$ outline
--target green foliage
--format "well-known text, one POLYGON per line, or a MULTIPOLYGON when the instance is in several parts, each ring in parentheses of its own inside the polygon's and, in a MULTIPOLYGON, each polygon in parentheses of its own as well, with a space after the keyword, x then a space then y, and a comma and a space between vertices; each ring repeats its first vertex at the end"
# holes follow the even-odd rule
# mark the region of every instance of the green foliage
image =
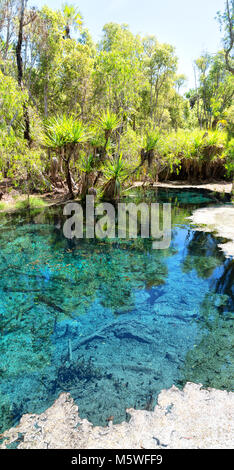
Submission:
POLYGON ((93 172, 94 170, 94 158, 93 154, 91 154, 87 157, 81 157, 81 163, 79 165, 79 169, 83 172, 88 174, 93 172))
POLYGON ((203 55, 195 62, 196 68, 195 68, 197 79, 197 88, 194 90, 190 90, 187 96, 190 100, 190 107, 195 110, 198 123, 200 127, 204 127, 208 129, 217 127, 218 120, 219 121, 227 118, 229 110, 232 104, 234 91, 232 74, 225 68, 225 55, 222 50, 215 55, 211 55, 207 53, 203 55))
POLYGON ((73 118, 73 116, 61 115, 62 116, 54 117, 50 118, 45 124, 45 135, 44 142, 46 147, 54 149, 64 148, 66 145, 73 144, 73 145, 87 141, 87 133, 85 128, 81 122, 73 118))
POLYGON ((130 163, 136 165, 139 160, 140 149, 142 148, 142 139, 141 135, 140 135, 129 126, 126 131, 122 134, 121 133, 120 144, 120 152, 123 155, 124 159, 130 163))
POLYGON ((227 171, 228 176, 233 176, 234 174, 234 136, 228 143, 225 153, 226 161, 225 167, 227 171))
POLYGON ((0 69, 0 131, 6 131, 8 136, 12 130, 19 136, 23 136, 23 128, 21 124, 22 119, 23 115, 23 104, 27 98, 27 93, 22 91, 19 87, 15 79, 9 76, 5 76, 0 69))
POLYGON ((128 119, 136 112, 136 108, 140 103, 139 87, 142 81, 142 66, 141 59, 143 50, 141 41, 139 37, 132 34, 126 25, 119 25, 115 23, 109 23, 103 27, 104 34, 103 39, 99 45, 99 50, 95 60, 95 66, 94 83, 95 93, 99 100, 98 105, 104 108, 107 108, 116 113, 124 115, 128 119))
POLYGON ((120 156, 116 158, 113 162, 107 162, 106 166, 104 168, 104 174, 106 178, 114 178, 114 179, 119 181, 120 182, 123 177, 126 176, 126 165, 123 159, 121 153, 120 156))
MULTIPOLYGON (((180 91, 185 81, 185 75, 178 75, 175 51, 172 45, 161 42, 153 36, 143 37, 133 34, 125 24, 109 23, 104 25, 102 40, 95 46, 89 33, 83 26, 83 18, 75 5, 64 4, 61 9, 54 10, 46 6, 35 10, 27 6, 23 28, 23 80, 21 88, 16 81, 17 71, 15 48, 18 38, 18 4, 14 1, 0 3, 0 133, 0 171, 2 176, 12 178, 13 182, 28 190, 50 188, 50 172, 55 151, 58 162, 55 181, 51 175, 52 184, 56 184, 56 178, 62 182, 65 172, 71 193, 80 177, 79 171, 90 173, 93 165, 98 171, 106 160, 114 161, 114 156, 121 154, 130 167, 140 168, 142 148, 149 166, 143 169, 153 177, 164 171, 162 178, 171 173, 178 175, 184 165, 188 168, 196 163, 204 174, 211 163, 217 161, 226 168, 227 177, 231 176, 233 169, 232 139, 233 135, 233 75, 227 66, 227 49, 211 55, 207 53, 198 58, 195 65, 196 86, 184 96, 180 91), (26 113, 29 119, 31 141, 25 142, 25 131, 26 113), (66 166, 73 157, 73 167, 66 166)), ((228 42, 228 8, 220 18, 225 30, 225 48, 228 42)))
POLYGON ((36 208, 41 208, 46 207, 47 204, 46 204, 44 200, 38 197, 34 196, 30 196, 30 197, 24 200, 16 201, 15 206, 16 209, 19 210, 23 210, 29 208, 33 209, 36 208))
POLYGON ((104 188, 104 196, 107 195, 114 198, 115 197, 120 195, 121 188, 121 184, 126 176, 128 171, 128 170, 127 166, 122 157, 121 153, 114 161, 108 162, 107 163, 103 170, 104 170, 104 175, 107 180, 108 180, 107 183, 104 188))
POLYGON ((151 150, 155 150, 158 146, 159 141, 161 136, 160 137, 160 132, 157 130, 153 130, 146 135, 145 140, 144 147, 146 151, 147 152, 151 150))
POLYGON ((115 113, 113 113, 108 110, 106 112, 105 110, 99 119, 99 124, 100 128, 104 130, 105 134, 109 136, 111 132, 118 128, 120 124, 120 120, 115 113))

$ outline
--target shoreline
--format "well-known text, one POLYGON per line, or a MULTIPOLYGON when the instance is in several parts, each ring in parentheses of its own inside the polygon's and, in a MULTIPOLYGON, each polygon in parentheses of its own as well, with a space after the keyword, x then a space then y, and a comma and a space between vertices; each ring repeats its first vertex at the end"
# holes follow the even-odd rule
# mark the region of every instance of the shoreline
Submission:
POLYGON ((231 194, 232 190, 232 183, 226 181, 214 182, 205 182, 198 184, 195 183, 193 184, 186 181, 172 181, 155 183, 152 185, 139 181, 141 182, 136 182, 130 187, 126 189, 127 191, 138 187, 146 187, 159 188, 182 189, 198 189, 202 190, 205 189, 214 192, 222 193, 231 194))
POLYGON ((218 245, 222 250, 227 258, 234 257, 234 205, 230 204, 217 207, 207 207, 195 210, 192 216, 187 219, 196 226, 196 230, 200 231, 209 232, 214 232, 215 236, 223 238, 227 240, 222 243, 218 245))
POLYGON ((18 449, 154 449, 213 449, 232 448, 234 397, 234 393, 210 388, 202 390, 202 385, 188 382, 182 391, 173 386, 168 390, 162 390, 159 395, 157 404, 153 411, 127 409, 127 413, 131 416, 129 423, 125 421, 119 424, 113 424, 112 420, 106 427, 94 426, 86 419, 80 419, 78 412, 78 407, 69 393, 62 393, 52 406, 43 413, 39 414, 27 414, 23 415, 18 426, 4 432, 1 436, 3 442, 0 446, 2 450, 18 441, 18 449), (19 440, 19 436, 23 436, 23 441, 19 440))
MULTIPOLYGON (((232 183, 224 181, 214 183, 210 183, 206 182, 199 184, 191 184, 185 181, 172 181, 156 183, 152 185, 141 181, 135 183, 122 191, 125 192, 138 187, 150 187, 154 189, 158 188, 179 189, 194 189, 207 190, 218 193, 225 194, 231 194, 232 188, 232 183)), ((11 193, 5 193, 0 201, 0 213, 19 211, 19 207, 17 205, 25 203, 27 200, 27 194, 23 194, 16 190, 12 189, 11 193), (1 209, 1 205, 3 206, 1 209)), ((39 202, 38 208, 41 208, 53 205, 59 205, 69 200, 65 192, 52 193, 54 192, 48 193, 48 192, 43 194, 35 193, 29 195, 31 199, 39 202)), ((77 201, 80 199, 78 197, 73 201, 77 201)), ((36 203, 32 208, 37 208, 36 203)))

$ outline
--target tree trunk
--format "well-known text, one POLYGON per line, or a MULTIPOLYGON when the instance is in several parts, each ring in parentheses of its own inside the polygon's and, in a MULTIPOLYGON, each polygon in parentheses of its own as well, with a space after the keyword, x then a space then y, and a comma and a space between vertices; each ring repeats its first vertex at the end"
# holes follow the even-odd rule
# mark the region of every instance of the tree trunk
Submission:
POLYGON ((44 85, 44 114, 47 119, 48 116, 48 81, 46 76, 46 81, 44 85))
POLYGON ((23 27, 25 8, 25 0, 21 0, 21 4, 19 22, 19 26, 18 39, 16 47, 16 58, 17 62, 18 80, 19 86, 22 87, 23 73, 22 58, 21 53, 22 49, 23 31, 23 27))
MULTIPOLYGON (((27 0, 21 0, 21 4, 19 18, 19 26, 18 39, 16 47, 16 57, 17 65, 18 79, 18 83, 21 89, 23 89, 23 68, 22 53, 23 31, 23 27, 25 11, 27 0)), ((24 138, 28 141, 29 145, 31 144, 30 129, 30 122, 29 118, 28 107, 26 103, 24 103, 23 108, 24 121, 25 125, 24 134, 24 138)))
POLYGON ((28 141, 29 145, 31 144, 30 127, 30 121, 29 117, 28 108, 26 104, 24 102, 23 110, 24 108, 24 119, 25 125, 24 134, 24 138, 28 141))
POLYGON ((70 170, 70 160, 68 159, 69 160, 65 160, 66 172, 66 180, 69 191, 69 192, 71 199, 74 199, 74 194, 72 184, 72 182, 70 170))

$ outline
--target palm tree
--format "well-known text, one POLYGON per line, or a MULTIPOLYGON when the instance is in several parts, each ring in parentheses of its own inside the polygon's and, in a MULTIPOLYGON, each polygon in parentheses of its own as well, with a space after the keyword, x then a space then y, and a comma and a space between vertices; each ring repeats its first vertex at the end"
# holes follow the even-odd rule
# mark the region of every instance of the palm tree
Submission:
POLYGON ((85 158, 83 157, 81 160, 81 165, 80 163, 79 168, 81 171, 81 176, 79 188, 79 193, 82 199, 87 195, 88 191, 93 184, 94 176, 94 158, 93 154, 90 154, 89 156, 85 158))
POLYGON ((146 159, 148 162, 148 166, 150 167, 152 163, 155 152, 156 149, 160 138, 160 134, 157 130, 153 130, 146 134, 146 135, 144 139, 144 146, 142 150, 142 162, 143 164, 146 159))
POLYGON ((162 142, 160 132, 156 129, 151 131, 147 133, 144 139, 144 145, 141 151, 141 160, 140 167, 146 161, 148 162, 148 166, 149 170, 152 166, 152 164, 154 161, 153 176, 157 184, 159 173, 167 167, 167 163, 163 161, 162 155, 160 155, 160 145, 162 142))
POLYGON ((70 30, 72 26, 76 29, 80 29, 82 24, 82 17, 78 9, 72 5, 65 4, 63 7, 63 12, 65 23, 66 23, 65 28, 65 34, 64 38, 66 39, 70 39, 70 30))
POLYGON ((70 168, 70 161, 80 144, 86 142, 88 138, 86 130, 82 123, 78 121, 71 116, 61 115, 63 116, 54 117, 48 120, 45 125, 45 134, 44 138, 45 146, 49 149, 54 150, 63 160, 65 164, 66 175, 66 179, 71 199, 74 198, 70 168))
POLYGON ((117 129, 120 125, 120 120, 115 113, 113 113, 108 110, 105 113, 104 111, 102 115, 99 119, 99 127, 104 131, 105 137, 105 142, 103 152, 105 154, 108 143, 108 142, 113 131, 117 129))
POLYGON ((103 198, 106 199, 112 200, 119 197, 121 190, 121 185, 128 172, 126 165, 122 158, 122 153, 118 158, 112 162, 108 162, 104 170, 104 175, 107 180, 103 188, 103 198))

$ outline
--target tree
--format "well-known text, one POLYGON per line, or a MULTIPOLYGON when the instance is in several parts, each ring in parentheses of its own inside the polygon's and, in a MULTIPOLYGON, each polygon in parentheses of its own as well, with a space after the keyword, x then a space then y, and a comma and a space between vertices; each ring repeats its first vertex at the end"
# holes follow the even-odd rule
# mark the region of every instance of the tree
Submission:
POLYGON ((12 41, 14 36, 15 30, 14 18, 17 14, 18 3, 17 0, 1 0, 0 3, 0 63, 2 70, 5 74, 7 71, 7 65, 10 53, 12 49, 12 41))
POLYGON ((126 25, 118 25, 114 23, 109 23, 103 27, 104 36, 99 46, 100 52, 97 54, 94 65, 95 69, 94 80, 94 97, 100 108, 105 109, 107 108, 121 117, 121 129, 125 123, 130 122, 136 114, 141 100, 139 92, 140 85, 143 78, 142 73, 141 56, 143 52, 141 42, 139 37, 132 34, 126 25))
POLYGON ((196 60, 195 65, 196 89, 189 92, 187 96, 190 100, 190 104, 192 108, 195 107, 200 128, 205 127, 206 129, 213 127, 215 128, 219 120, 225 119, 227 111, 231 105, 234 92, 233 85, 233 79, 230 72, 226 70, 224 53, 221 51, 215 55, 203 54, 200 58, 196 60))
MULTIPOLYGON (((18 34, 16 48, 16 58, 17 66, 18 82, 19 86, 23 89, 24 84, 23 83, 23 65, 22 54, 23 34, 25 23, 25 13, 27 2, 27 0, 21 0, 20 2, 19 15, 18 19, 19 23, 18 28, 18 34)), ((27 100, 25 100, 24 107, 24 122, 25 124, 24 137, 28 142, 29 146, 31 143, 30 128, 30 124, 27 100)), ((27 20, 29 23, 33 21, 36 15, 32 11, 32 15, 29 15, 29 19, 27 20)))
POLYGON ((224 42, 225 61, 227 70, 233 74, 234 74, 234 62, 233 55, 230 54, 233 50, 234 40, 234 27, 233 23, 234 19, 234 0, 226 0, 225 10, 223 14, 219 11, 217 14, 221 29, 224 33, 223 44, 224 42))
MULTIPOLYGON (((27 29, 28 47, 30 50, 31 61, 25 66, 25 73, 27 86, 29 91, 40 111, 45 117, 61 113, 61 109, 65 112, 69 112, 76 113, 83 120, 88 112, 88 101, 91 95, 91 90, 93 58, 93 48, 86 33, 86 41, 82 35, 82 41, 76 39, 71 37, 73 22, 77 22, 80 16, 74 18, 68 15, 69 11, 64 7, 66 15, 60 11, 55 11, 47 7, 43 7, 37 14, 37 18, 33 25, 29 25, 27 29), (67 24, 69 24, 69 35, 65 36, 65 29, 67 24)), ((82 26, 79 21, 79 32, 83 33, 82 26)))
POLYGON ((123 181, 126 176, 127 168, 121 154, 113 161, 109 161, 106 166, 104 170, 104 175, 107 180, 103 188, 103 198, 106 199, 112 200, 119 197, 121 189, 121 185, 123 181))
POLYGON ((150 117, 154 124, 155 125, 160 125, 164 118, 165 109, 167 108, 165 101, 169 90, 172 85, 172 80, 176 71, 177 63, 177 59, 174 55, 174 48, 167 44, 160 44, 153 35, 148 37, 144 38, 143 43, 145 55, 144 56, 144 65, 145 73, 148 79, 149 87, 148 99, 149 101, 149 109, 150 117))
POLYGON ((65 4, 62 9, 65 21, 65 38, 71 38, 70 33, 71 35, 71 29, 73 26, 75 30, 80 29, 81 29, 82 22, 82 18, 80 13, 78 9, 72 5, 65 4))
POLYGON ((99 126, 102 131, 104 131, 105 142, 102 151, 102 158, 106 156, 105 155, 108 143, 111 136, 114 130, 118 129, 120 125, 120 120, 115 113, 113 113, 108 110, 107 111, 102 113, 101 117, 99 119, 99 126))
POLYGON ((70 163, 72 158, 77 151, 80 143, 86 142, 88 136, 86 130, 82 124, 82 123, 76 120, 71 116, 62 115, 62 116, 51 118, 48 120, 45 126, 45 135, 44 142, 46 147, 50 149, 55 151, 63 160, 65 164, 66 178, 68 188, 70 197, 74 198, 72 179, 70 168, 70 163))

